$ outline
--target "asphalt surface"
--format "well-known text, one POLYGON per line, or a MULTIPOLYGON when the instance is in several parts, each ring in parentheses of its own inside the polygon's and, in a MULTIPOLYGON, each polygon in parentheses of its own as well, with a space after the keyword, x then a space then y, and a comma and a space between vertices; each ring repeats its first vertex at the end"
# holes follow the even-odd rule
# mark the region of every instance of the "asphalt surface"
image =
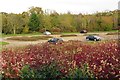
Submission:
MULTIPOLYGON (((4 41, 10 43, 1 47, 4 48, 9 48, 20 47, 28 45, 42 43, 47 42, 47 40, 43 40, 33 41, 22 41, 12 40, 8 40, 6 39, 11 37, 4 37, 6 38, 1 38, 0 41, 4 41)), ((82 34, 75 34, 78 36, 66 37, 61 37, 64 41, 73 40, 86 41, 86 36, 88 35, 82 34)), ((101 32, 103 33, 86 33, 89 34, 95 34, 99 35, 102 39, 103 40, 107 40, 118 39, 118 35, 105 35, 108 33, 104 32, 101 32)), ((57 38, 60 38, 60 35, 50 35, 57 38)), ((42 34, 41 36, 43 36, 42 34)))

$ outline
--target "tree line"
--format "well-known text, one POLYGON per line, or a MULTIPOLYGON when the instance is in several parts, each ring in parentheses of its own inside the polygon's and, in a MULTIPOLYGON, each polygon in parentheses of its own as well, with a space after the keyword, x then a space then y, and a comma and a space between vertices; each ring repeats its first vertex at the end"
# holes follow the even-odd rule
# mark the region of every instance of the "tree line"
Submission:
POLYGON ((42 8, 38 7, 31 7, 28 11, 18 14, 13 13, 9 13, 1 12, 2 16, 2 33, 7 34, 17 34, 26 33, 39 32, 43 32, 47 30, 51 31, 52 32, 78 32, 84 29, 90 31, 109 31, 117 28, 118 26, 117 27, 118 17, 119 19, 117 12, 118 14, 118 10, 105 12, 99 12, 92 14, 72 14, 69 12, 64 14, 60 14, 55 11, 51 13, 48 13, 42 10, 42 8))

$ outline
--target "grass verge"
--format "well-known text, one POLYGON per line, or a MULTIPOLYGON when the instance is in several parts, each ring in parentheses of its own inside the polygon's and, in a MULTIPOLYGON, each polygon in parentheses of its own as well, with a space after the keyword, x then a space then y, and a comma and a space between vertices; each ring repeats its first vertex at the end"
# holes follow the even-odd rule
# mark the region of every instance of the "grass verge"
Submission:
POLYGON ((110 32, 105 35, 118 35, 120 33, 116 32, 110 32))
POLYGON ((34 36, 30 37, 25 36, 21 37, 15 37, 7 38, 7 40, 12 40, 25 41, 31 41, 44 40, 48 40, 48 39, 53 37, 51 36, 34 36))
POLYGON ((2 37, 6 37, 17 36, 31 36, 38 35, 42 35, 42 33, 29 33, 27 34, 2 34, 2 37))
POLYGON ((74 37, 78 35, 75 34, 70 34, 68 35, 67 33, 66 35, 62 35, 59 37, 74 37))
POLYGON ((10 43, 7 42, 0 42, 0 45, 6 45, 10 43))
POLYGON ((99 36, 99 34, 87 34, 87 33, 82 36, 85 36, 94 35, 99 36))

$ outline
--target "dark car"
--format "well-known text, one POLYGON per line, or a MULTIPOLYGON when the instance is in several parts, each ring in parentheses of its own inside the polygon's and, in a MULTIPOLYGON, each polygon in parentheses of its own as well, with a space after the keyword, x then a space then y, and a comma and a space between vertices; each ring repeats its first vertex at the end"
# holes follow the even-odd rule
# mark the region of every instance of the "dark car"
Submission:
POLYGON ((87 30, 83 30, 81 31, 79 32, 81 33, 87 33, 87 30))
POLYGON ((63 42, 63 39, 61 38, 53 38, 47 41, 51 43, 63 42))
POLYGON ((92 35, 90 35, 86 37, 86 40, 99 41, 101 40, 101 37, 92 35))

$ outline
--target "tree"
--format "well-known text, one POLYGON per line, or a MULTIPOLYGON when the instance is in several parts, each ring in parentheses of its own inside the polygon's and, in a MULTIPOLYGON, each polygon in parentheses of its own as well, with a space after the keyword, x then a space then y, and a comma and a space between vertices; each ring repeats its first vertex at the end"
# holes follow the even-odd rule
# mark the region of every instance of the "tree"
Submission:
POLYGON ((77 29, 75 30, 79 32, 81 30, 82 20, 82 15, 80 14, 78 15, 74 15, 73 22, 72 20, 72 25, 77 29))
POLYGON ((6 14, 2 14, 1 12, 2 18, 2 33, 3 33, 7 34, 10 33, 10 29, 7 25, 8 21, 7 23, 7 15, 6 14))
POLYGON ((54 13, 50 14, 51 18, 51 23, 52 27, 56 28, 57 27, 59 26, 59 19, 58 21, 59 14, 58 13, 54 11, 54 13))
POLYGON ((32 13, 30 17, 29 22, 28 24, 31 31, 37 31, 39 28, 40 22, 38 17, 36 13, 32 13))
POLYGON ((26 25, 23 29, 22 33, 23 32, 24 33, 28 33, 29 31, 29 27, 26 25))
POLYGON ((43 25, 40 29, 44 28, 46 30, 50 30, 52 27, 51 20, 51 16, 49 15, 44 15, 43 20, 42 26, 43 25))
POLYGON ((60 15, 59 18, 60 25, 59 28, 60 28, 62 32, 75 32, 76 30, 74 26, 72 25, 73 21, 73 18, 71 14, 62 14, 64 15, 60 15))
POLYGON ((29 23, 28 24, 31 31, 37 31, 42 28, 44 23, 43 20, 43 12, 42 8, 38 7, 31 7, 28 12, 31 16, 30 17, 29 23))
POLYGON ((33 7, 29 8, 29 11, 27 12, 31 13, 29 14, 34 13, 38 15, 39 14, 43 14, 43 12, 42 8, 38 7, 33 7))
POLYGON ((118 29, 118 24, 120 27, 120 16, 116 13, 120 13, 120 11, 118 10, 107 12, 101 12, 93 14, 85 14, 87 15, 79 14, 72 14, 69 12, 66 14, 59 14, 56 12, 55 11, 49 14, 44 13, 44 11, 39 7, 32 7, 26 12, 21 13, 23 14, 16 14, 10 13, 10 14, 3 12, 1 12, 2 16, 2 22, 1 20, 2 26, 2 32, 6 34, 27 33, 30 31, 28 30, 35 31, 39 31, 43 32, 43 31, 47 30, 55 32, 57 31, 57 32, 61 31, 62 32, 74 32, 79 31, 83 29, 85 29, 89 31, 102 31, 107 30, 118 29))
MULTIPOLYGON (((117 28, 120 32, 120 10, 117 11, 118 15, 118 19, 117 28)), ((119 1, 119 3, 120 3, 120 2, 119 1)))
POLYGON ((3 17, 3 22, 2 20, 3 24, 2 27, 3 25, 3 32, 7 34, 10 33, 16 34, 17 33, 21 33, 22 31, 23 25, 23 21, 19 14, 11 14, 7 15, 3 15, 2 19, 3 17))
POLYGON ((22 33, 23 32, 24 33, 28 33, 29 32, 29 28, 28 24, 29 20, 29 13, 27 12, 23 12, 21 15, 24 22, 23 29, 22 33))

